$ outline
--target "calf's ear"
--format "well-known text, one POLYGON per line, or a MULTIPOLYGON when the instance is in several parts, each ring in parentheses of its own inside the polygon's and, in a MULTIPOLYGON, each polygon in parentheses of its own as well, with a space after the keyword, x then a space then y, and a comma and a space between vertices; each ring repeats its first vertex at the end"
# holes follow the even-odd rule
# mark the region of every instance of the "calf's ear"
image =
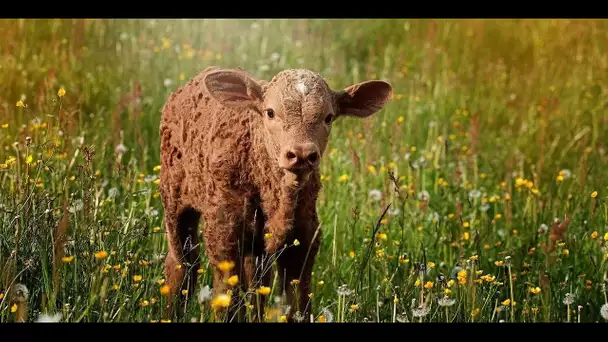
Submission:
POLYGON ((388 82, 377 80, 368 80, 350 86, 336 93, 336 97, 338 108, 338 116, 352 116, 362 118, 368 117, 374 114, 383 108, 386 103, 392 98, 392 87, 388 82))
POLYGON ((204 83, 210 96, 225 106, 236 107, 240 107, 258 104, 262 99, 262 88, 261 84, 246 72, 238 69, 217 69, 207 74, 204 79, 204 83))

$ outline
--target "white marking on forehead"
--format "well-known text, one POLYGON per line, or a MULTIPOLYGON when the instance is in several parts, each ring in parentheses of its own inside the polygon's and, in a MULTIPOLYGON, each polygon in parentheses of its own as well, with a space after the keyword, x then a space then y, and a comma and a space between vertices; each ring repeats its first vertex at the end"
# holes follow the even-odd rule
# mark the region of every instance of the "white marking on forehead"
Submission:
POLYGON ((306 84, 304 80, 302 80, 295 84, 295 89, 300 93, 303 95, 307 95, 309 91, 309 87, 306 84))

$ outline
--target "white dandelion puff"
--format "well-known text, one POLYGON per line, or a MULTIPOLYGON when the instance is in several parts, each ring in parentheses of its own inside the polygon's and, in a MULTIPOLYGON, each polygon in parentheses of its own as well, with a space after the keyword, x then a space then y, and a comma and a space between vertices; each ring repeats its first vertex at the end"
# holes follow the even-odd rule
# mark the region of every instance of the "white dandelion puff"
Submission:
POLYGON ((61 318, 62 318, 62 314, 60 312, 52 315, 46 314, 40 314, 35 322, 42 323, 55 323, 60 322, 61 318))
POLYGON ((198 297, 198 303, 201 304, 207 301, 211 298, 211 291, 209 285, 205 285, 199 292, 198 297))
POLYGON ((368 196, 374 201, 379 201, 382 197, 382 193, 380 190, 374 189, 369 191, 368 196))
POLYGON ((600 315, 606 320, 608 320, 608 304, 604 304, 601 308, 600 311, 600 315))

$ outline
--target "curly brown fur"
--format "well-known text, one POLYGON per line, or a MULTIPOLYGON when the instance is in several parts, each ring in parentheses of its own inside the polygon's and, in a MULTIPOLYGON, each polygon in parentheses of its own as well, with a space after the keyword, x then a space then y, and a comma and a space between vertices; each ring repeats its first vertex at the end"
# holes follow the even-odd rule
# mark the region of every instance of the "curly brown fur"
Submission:
MULTIPOLYGON (((384 81, 365 81, 339 91, 331 90, 321 76, 309 70, 285 70, 268 82, 256 79, 244 70, 209 67, 171 95, 164 107, 160 126, 161 156, 160 193, 164 208, 164 220, 169 252, 165 264, 166 282, 175 297, 185 288, 194 293, 199 260, 197 231, 200 217, 204 220, 203 233, 206 253, 214 270, 214 294, 225 293, 227 277, 238 274, 240 290, 270 285, 269 273, 256 270, 255 262, 268 263, 268 255, 279 254, 277 262, 288 300, 292 308, 288 320, 299 310, 306 318, 312 308, 307 303, 313 265, 320 243, 319 238, 312 240, 319 224, 315 204, 321 187, 318 168, 325 149, 334 120, 342 116, 367 117, 379 111, 392 96, 392 87, 384 81), (229 272, 220 272, 218 266, 221 261, 234 261, 236 266, 229 272), (291 284, 293 279, 300 280, 295 294, 291 284), (296 238, 301 244, 284 249, 284 245, 293 243, 296 238)), ((167 309, 171 311, 173 305, 170 300, 167 309)))

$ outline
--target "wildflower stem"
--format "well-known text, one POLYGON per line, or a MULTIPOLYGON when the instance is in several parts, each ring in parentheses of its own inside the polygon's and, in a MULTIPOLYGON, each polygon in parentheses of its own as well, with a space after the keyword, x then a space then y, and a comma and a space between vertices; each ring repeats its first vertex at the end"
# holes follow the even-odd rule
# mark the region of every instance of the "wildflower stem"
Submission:
POLYGON ((508 271, 510 288, 511 310, 511 322, 514 322, 514 303, 515 305, 514 298, 514 292, 512 278, 511 265, 509 261, 508 267, 508 271))

